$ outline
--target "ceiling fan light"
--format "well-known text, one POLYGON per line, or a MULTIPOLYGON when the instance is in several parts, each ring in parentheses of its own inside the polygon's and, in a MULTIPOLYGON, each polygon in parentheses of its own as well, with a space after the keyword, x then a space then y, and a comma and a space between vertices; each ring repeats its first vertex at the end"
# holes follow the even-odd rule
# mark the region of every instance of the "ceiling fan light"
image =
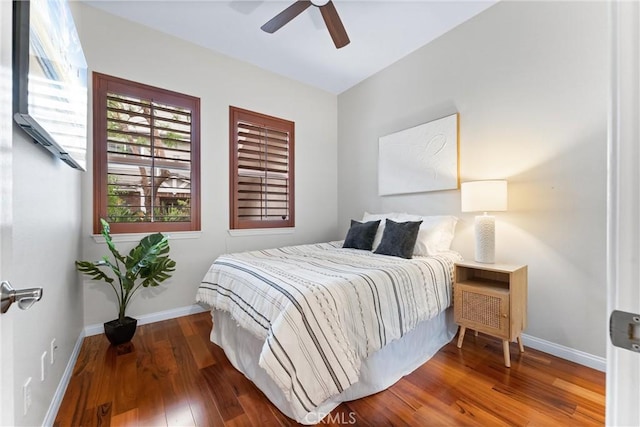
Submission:
POLYGON ((319 7, 326 5, 330 0, 310 0, 313 5, 319 7))

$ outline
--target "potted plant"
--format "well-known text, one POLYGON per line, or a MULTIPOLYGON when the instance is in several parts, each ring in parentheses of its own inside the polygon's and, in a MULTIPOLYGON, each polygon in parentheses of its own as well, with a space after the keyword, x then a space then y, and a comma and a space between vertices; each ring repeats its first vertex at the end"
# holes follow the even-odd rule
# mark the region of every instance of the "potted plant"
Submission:
POLYGON ((85 261, 76 261, 76 266, 79 271, 89 276, 94 280, 100 280, 109 284, 115 292, 118 303, 118 318, 114 320, 104 323, 105 333, 112 345, 116 345, 130 341, 135 333, 137 323, 137 319, 126 316, 126 309, 134 294, 142 287, 155 287, 170 277, 175 268, 176 263, 168 255, 170 249, 167 236, 160 233, 151 234, 141 239, 137 246, 132 249, 126 257, 121 255, 115 246, 111 238, 109 224, 102 218, 102 234, 115 261, 113 263, 106 254, 100 261, 95 262, 85 261), (103 269, 111 273, 107 274, 103 269))

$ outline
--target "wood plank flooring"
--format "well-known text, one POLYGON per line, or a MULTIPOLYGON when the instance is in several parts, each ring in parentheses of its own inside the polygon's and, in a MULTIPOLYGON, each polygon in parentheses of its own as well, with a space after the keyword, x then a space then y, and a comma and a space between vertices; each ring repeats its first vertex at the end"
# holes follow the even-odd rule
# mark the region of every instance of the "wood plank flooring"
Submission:
MULTIPOLYGON (((84 341, 70 382, 56 419, 55 426, 286 426, 297 424, 278 411, 254 385, 231 366, 221 349, 209 341, 211 318, 208 312, 141 326, 132 342, 112 348, 103 335, 87 337, 84 341)), ((319 425, 410 426, 497 426, 510 425, 525 426, 604 425, 605 378, 603 373, 528 348, 519 355, 516 343, 512 345, 512 368, 504 368, 501 341, 485 336, 468 334, 462 349, 457 349, 454 340, 438 352, 432 359, 385 391, 362 399, 341 404, 319 425)))

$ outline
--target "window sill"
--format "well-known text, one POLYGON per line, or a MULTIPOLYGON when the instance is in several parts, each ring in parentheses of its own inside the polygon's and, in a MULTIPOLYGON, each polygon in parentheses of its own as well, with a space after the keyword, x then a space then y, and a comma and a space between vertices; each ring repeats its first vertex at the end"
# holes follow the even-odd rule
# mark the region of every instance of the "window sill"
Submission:
MULTIPOLYGON (((144 237, 153 233, 123 233, 121 234, 112 234, 111 237, 113 242, 139 242, 144 237)), ((179 232, 162 232, 169 237, 169 240, 194 239, 201 238, 202 232, 200 231, 183 231, 179 232)), ((100 234, 93 234, 91 236, 95 243, 106 243, 104 237, 100 234)))
POLYGON ((229 235, 233 237, 251 236, 262 235, 275 235, 292 234, 296 231, 294 227, 288 227, 286 228, 272 228, 250 229, 232 229, 228 230, 229 235))

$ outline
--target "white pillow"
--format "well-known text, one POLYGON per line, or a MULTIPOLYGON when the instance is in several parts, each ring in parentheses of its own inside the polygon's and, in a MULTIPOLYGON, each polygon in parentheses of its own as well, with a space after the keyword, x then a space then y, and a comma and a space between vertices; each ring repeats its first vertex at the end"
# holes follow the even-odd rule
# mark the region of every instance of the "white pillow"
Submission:
POLYGON ((397 221, 397 218, 403 214, 397 213, 375 214, 369 213, 365 211, 362 221, 363 222, 373 221, 380 220, 380 224, 379 224, 373 244, 372 251, 376 250, 381 241, 384 230, 386 223, 387 218, 397 221))
POLYGON ((453 239, 458 218, 454 216, 447 215, 439 216, 426 216, 414 215, 403 213, 397 217, 398 222, 409 221, 417 221, 422 220, 413 254, 420 256, 432 256, 438 253, 449 250, 453 239))

